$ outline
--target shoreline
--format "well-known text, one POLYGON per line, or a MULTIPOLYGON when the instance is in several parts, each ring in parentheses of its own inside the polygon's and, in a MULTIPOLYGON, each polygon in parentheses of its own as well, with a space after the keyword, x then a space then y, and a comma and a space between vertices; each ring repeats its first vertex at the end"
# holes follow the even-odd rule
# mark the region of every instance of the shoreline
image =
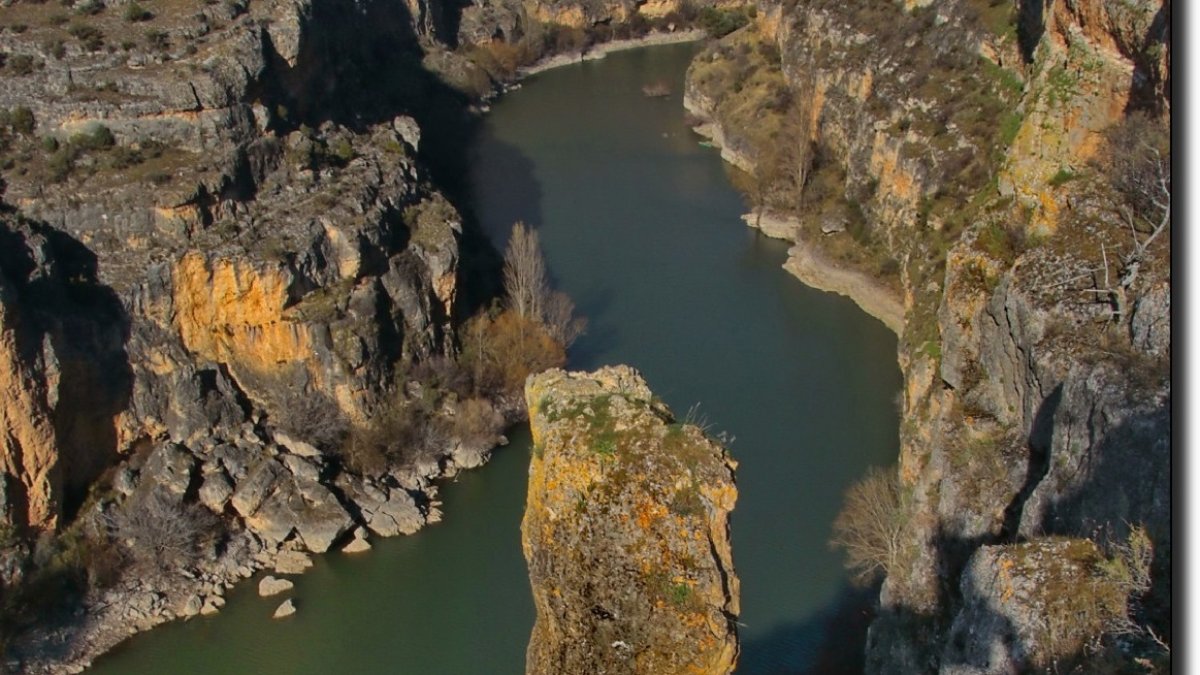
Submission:
MULTIPOLYGON (((829 260, 815 245, 799 236, 800 226, 798 219, 778 214, 749 212, 741 217, 748 227, 757 229, 767 236, 792 243, 783 268, 804 284, 821 291, 836 293, 849 298, 865 312, 880 321, 898 337, 902 336, 905 324, 905 309, 902 299, 865 272, 829 260)), ((722 127, 711 115, 709 105, 699 99, 686 86, 683 101, 684 109, 701 121, 692 129, 698 135, 709 140, 719 151, 722 160, 745 172, 753 172, 754 166, 752 158, 729 147, 722 127)))
MULTIPOLYGON (((320 556, 354 554, 342 552, 346 537, 328 551, 316 552, 290 546, 268 550, 245 528, 230 531, 231 550, 224 556, 195 571, 193 577, 180 579, 173 587, 161 586, 157 581, 133 580, 84 600, 90 607, 84 623, 69 636, 73 644, 69 654, 48 658, 35 647, 15 663, 0 662, 0 671, 11 664, 32 673, 47 675, 81 672, 132 637, 171 622, 206 619, 222 610, 227 592, 267 572, 289 578, 303 575, 312 560, 320 556)), ((640 37, 612 41, 591 46, 588 50, 545 57, 529 67, 519 70, 514 84, 532 75, 561 67, 604 58, 610 53, 646 47, 700 41, 708 34, 699 28, 671 32, 656 32, 640 37)), ((426 506, 421 525, 413 532, 402 532, 401 536, 411 535, 441 521, 439 485, 458 473, 487 463, 494 447, 483 453, 482 461, 474 467, 449 461, 441 472, 409 478, 420 486, 426 506)), ((524 418, 524 410, 505 409, 505 420, 498 433, 524 418)), ((54 629, 33 637, 33 642, 52 642, 67 636, 54 629)), ((372 532, 369 539, 392 538, 372 532)))
POLYGON ((865 312, 880 321, 898 337, 902 335, 905 323, 905 312, 902 300, 890 290, 866 273, 831 261, 814 245, 798 236, 799 222, 796 218, 767 213, 762 214, 760 223, 758 214, 751 212, 742 216, 742 220, 750 227, 758 230, 768 237, 791 242, 783 268, 808 286, 822 291, 835 293, 849 298, 865 312))
POLYGON ((611 53, 638 48, 700 41, 708 36, 702 29, 688 29, 671 32, 654 32, 641 37, 615 40, 594 45, 583 51, 571 52, 544 57, 531 65, 518 70, 516 82, 520 82, 528 77, 550 70, 587 61, 602 59, 611 53))
MULTIPOLYGON (((359 519, 326 550, 312 550, 294 538, 275 544, 265 541, 245 524, 222 523, 223 532, 228 538, 222 555, 196 562, 169 576, 122 579, 118 585, 91 593, 84 599, 85 610, 72 630, 53 625, 24 636, 24 647, 6 661, 0 661, 0 673, 15 669, 33 675, 56 675, 80 673, 91 668, 97 661, 133 637, 172 622, 211 619, 225 608, 227 593, 237 586, 260 582, 265 572, 290 581, 305 574, 319 556, 358 555, 369 551, 371 541, 414 535, 443 521, 441 487, 461 472, 485 467, 495 450, 509 443, 504 431, 528 418, 519 398, 502 398, 493 402, 504 421, 494 429, 496 440, 485 447, 470 447, 456 439, 446 444, 436 463, 393 469, 380 476, 360 478, 364 485, 391 478, 399 484, 390 489, 408 494, 414 513, 389 515, 414 515, 390 533, 379 532, 370 522, 359 519), (348 547, 359 539, 369 544, 364 548, 348 547), (421 503, 413 501, 420 494, 421 503)), ((266 595, 257 593, 267 606, 298 597, 298 593, 266 595)), ((294 454, 285 443, 279 442, 278 456, 294 454)), ((348 498, 349 502, 361 508, 360 502, 348 498)))

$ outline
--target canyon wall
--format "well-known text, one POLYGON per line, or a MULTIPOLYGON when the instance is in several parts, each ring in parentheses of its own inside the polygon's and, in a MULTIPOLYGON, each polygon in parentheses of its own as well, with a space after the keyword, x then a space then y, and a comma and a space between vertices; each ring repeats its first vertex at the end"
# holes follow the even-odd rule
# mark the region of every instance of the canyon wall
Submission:
POLYGON ((882 586, 880 613, 869 634, 868 665, 872 672, 997 672, 1132 658, 1113 636, 1134 621, 1133 653, 1163 655, 1153 638, 1169 634, 1171 537, 1169 145, 1170 5, 1162 2, 760 3, 755 24, 724 39, 698 56, 689 72, 687 103, 699 126, 737 167, 755 212, 747 220, 795 243, 791 258, 815 254, 877 278, 906 308, 898 358, 905 376, 899 467, 907 541, 882 586), (1070 620, 1059 596, 1109 598, 1103 573, 1142 528, 1153 542, 1150 587, 1127 588, 1129 604, 1097 600, 1090 619, 1070 620), (1053 567, 1055 541, 1077 553, 1071 573, 1053 567), (1001 571, 1011 583, 984 582, 1001 571), (1132 174, 1122 156, 1141 162, 1132 174))

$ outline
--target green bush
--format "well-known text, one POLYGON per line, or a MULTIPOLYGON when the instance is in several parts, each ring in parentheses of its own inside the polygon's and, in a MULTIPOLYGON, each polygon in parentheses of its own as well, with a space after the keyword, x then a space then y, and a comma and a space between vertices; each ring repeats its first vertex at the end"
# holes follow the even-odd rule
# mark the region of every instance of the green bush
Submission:
POLYGON ((750 19, 749 15, 742 9, 721 9, 713 7, 706 7, 701 10, 698 18, 701 26, 711 37, 720 38, 748 24, 750 19))
POLYGON ((91 151, 107 149, 115 145, 115 139, 112 133, 106 126, 100 125, 96 125, 88 131, 73 135, 70 139, 70 144, 84 151, 91 151))
POLYGON ((104 3, 99 0, 85 0, 75 6, 75 10, 78 14, 90 16, 101 13, 105 8, 104 3))
POLYGON ((104 44, 104 39, 103 32, 99 29, 93 26, 86 24, 75 24, 68 29, 68 33, 79 40, 84 49, 90 52, 96 52, 103 48, 104 44))
POLYGON ((48 176, 51 182, 61 182, 66 179, 74 168, 75 154, 70 146, 67 145, 59 148, 51 154, 47 160, 47 164, 48 176))
POLYGON ((147 45, 151 48, 160 51, 166 51, 170 47, 169 36, 164 31, 150 30, 145 35, 147 45))
POLYGON ((33 112, 27 107, 19 106, 11 110, 10 115, 10 125, 15 132, 25 135, 31 134, 35 127, 35 120, 33 112))
POLYGON ((132 2, 126 6, 124 13, 124 20, 131 23, 142 22, 147 21, 153 18, 154 14, 136 2, 132 2))

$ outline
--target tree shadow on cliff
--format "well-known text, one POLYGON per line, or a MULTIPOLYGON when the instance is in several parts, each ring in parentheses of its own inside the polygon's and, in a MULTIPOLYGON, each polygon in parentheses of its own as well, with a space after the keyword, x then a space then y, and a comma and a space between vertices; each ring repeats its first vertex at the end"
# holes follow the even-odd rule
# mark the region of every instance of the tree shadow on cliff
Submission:
POLYGON ((1036 412, 1027 441, 1028 457, 1025 480, 1021 488, 1005 509, 1001 537, 1010 542, 1017 536, 1024 507, 1033 492, 1049 472, 1049 458, 1053 438, 1054 416, 1060 405, 1063 394, 1063 387, 1060 383, 1043 401, 1036 412))
POLYGON ((50 402, 63 488, 61 505, 65 523, 71 521, 86 495, 86 490, 117 458, 116 417, 129 406, 134 376, 125 347, 130 337, 130 320, 116 292, 99 280, 97 256, 69 234, 39 222, 21 221, 14 227, 0 226, 0 266, 16 287, 22 320, 29 323, 15 332, 22 357, 43 362, 47 375, 47 390, 57 399, 50 402))
POLYGON ((845 584, 831 602, 807 620, 778 627, 765 636, 744 641, 736 672, 740 675, 857 675, 864 672, 864 664, 867 629, 874 616, 875 599, 878 595, 878 586, 860 590, 845 584))

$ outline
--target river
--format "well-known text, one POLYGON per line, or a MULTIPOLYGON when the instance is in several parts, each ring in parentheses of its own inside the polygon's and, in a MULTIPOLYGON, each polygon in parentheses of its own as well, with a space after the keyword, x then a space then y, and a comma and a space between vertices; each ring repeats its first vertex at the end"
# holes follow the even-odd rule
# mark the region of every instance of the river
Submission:
MULTIPOLYGON (((471 146, 467 189, 474 214, 499 246, 517 218, 538 227, 555 284, 572 295, 591 323, 570 357, 575 369, 623 362, 639 367, 654 390, 681 415, 695 404, 714 430, 732 434, 740 498, 732 520, 734 561, 742 581, 742 656, 738 673, 859 673, 870 597, 848 586, 839 555, 826 544, 844 489, 870 465, 887 465, 898 455, 898 420, 895 401, 901 386, 894 335, 845 298, 809 289, 781 269, 787 247, 746 227, 739 218, 746 206, 730 185, 716 150, 702 146, 682 121, 682 79, 695 45, 675 45, 613 53, 606 58, 541 73, 495 104, 471 146), (646 98, 640 87, 657 80, 671 83, 671 97, 646 98)), ((174 623, 136 637, 97 662, 94 673, 290 673, 521 673, 533 612, 519 538, 529 447, 527 430, 517 429, 487 467, 463 475, 443 488, 445 521, 411 536, 379 541, 367 555, 322 555, 313 570, 296 580, 297 615, 279 622, 269 618, 280 598, 259 599, 250 582, 234 590, 219 616, 174 623)))

